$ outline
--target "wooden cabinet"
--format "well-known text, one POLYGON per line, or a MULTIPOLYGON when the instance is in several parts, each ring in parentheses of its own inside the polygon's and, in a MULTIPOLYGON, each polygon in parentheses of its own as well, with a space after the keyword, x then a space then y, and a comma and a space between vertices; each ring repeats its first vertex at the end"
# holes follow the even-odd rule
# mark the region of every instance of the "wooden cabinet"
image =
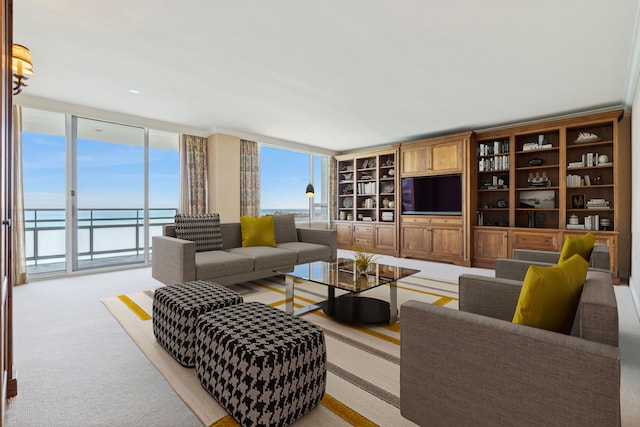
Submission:
POLYGON ((495 259, 502 258, 509 258, 511 253, 509 249, 509 241, 508 230, 494 227, 475 227, 473 234, 473 265, 480 267, 493 269, 495 266, 495 259))
POLYGON ((338 233, 338 247, 348 249, 356 244, 365 249, 369 248, 379 253, 397 256, 397 226, 399 198, 398 185, 397 162, 398 148, 341 156, 337 157, 337 185, 338 189, 337 200, 337 210, 335 226, 338 233))
POLYGON ((529 249, 547 251, 560 251, 562 245, 563 239, 562 233, 559 231, 541 231, 511 230, 510 239, 511 250, 520 249, 529 249))
POLYGON ((468 132, 449 136, 401 144, 401 176, 416 176, 437 175, 457 173, 461 173, 465 170, 464 159, 465 157, 464 152, 471 137, 471 132, 468 132))
POLYGON ((377 250, 383 253, 389 253, 398 254, 398 242, 395 224, 391 225, 383 224, 375 224, 375 242, 377 250))
POLYGON ((400 256, 405 257, 411 257, 423 259, 464 264, 465 240, 461 217, 428 216, 403 216, 400 227, 401 233, 401 245, 400 256))
POLYGON ((352 224, 350 223, 336 222, 334 225, 336 231, 337 237, 337 243, 338 247, 343 248, 349 248, 352 244, 352 224))
POLYGON ((430 259, 447 260, 453 262, 462 262, 464 251, 464 237, 462 225, 460 218, 457 218, 449 220, 441 218, 434 218, 431 225, 430 242, 431 251, 427 254, 430 259))
POLYGON ((430 252, 430 243, 431 243, 429 226, 430 222, 429 218, 415 217, 405 217, 402 218, 400 229, 401 237, 401 246, 400 255, 403 257, 425 258, 430 252))
POLYGON ((375 248, 374 241, 374 228, 373 224, 353 223, 353 244, 363 248, 375 248))
POLYGON ((630 192, 630 184, 620 180, 619 127, 622 111, 618 110, 509 128, 477 134, 472 164, 474 168, 475 206, 476 215, 473 219, 474 239, 474 265, 485 266, 492 260, 505 254, 497 248, 501 234, 497 227, 506 228, 510 256, 514 249, 560 250, 566 234, 580 235, 589 230, 609 244, 612 262, 612 273, 617 276, 618 248, 620 230, 629 230, 630 217, 620 218, 620 191, 630 192))

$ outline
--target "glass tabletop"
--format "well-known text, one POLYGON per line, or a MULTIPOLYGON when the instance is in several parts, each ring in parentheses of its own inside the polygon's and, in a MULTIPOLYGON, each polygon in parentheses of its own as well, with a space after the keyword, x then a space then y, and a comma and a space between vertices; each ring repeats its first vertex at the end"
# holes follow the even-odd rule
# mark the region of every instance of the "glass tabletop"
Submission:
POLYGON ((320 261, 304 264, 297 265, 292 272, 284 273, 290 276, 332 287, 338 288, 352 292, 360 292, 393 282, 419 272, 420 270, 413 269, 376 263, 371 263, 367 275, 362 275, 356 271, 355 264, 352 259, 339 258, 330 262, 320 261))

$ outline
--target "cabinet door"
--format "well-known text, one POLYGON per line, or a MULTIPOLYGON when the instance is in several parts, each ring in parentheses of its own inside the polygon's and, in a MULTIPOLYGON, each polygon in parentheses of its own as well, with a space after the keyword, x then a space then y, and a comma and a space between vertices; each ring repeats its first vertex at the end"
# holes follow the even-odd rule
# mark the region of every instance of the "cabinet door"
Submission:
POLYGON ((430 235, 431 243, 430 241, 431 250, 428 256, 453 260, 458 259, 462 259, 464 255, 463 251, 464 245, 462 228, 457 226, 442 226, 432 225, 430 235))
POLYGON ((430 243, 428 227, 419 223, 414 224, 403 224, 401 227, 401 256, 405 257, 410 256, 424 258, 430 251, 429 243, 430 243))
POLYGON ((337 237, 337 244, 339 248, 346 249, 350 249, 352 245, 352 223, 340 223, 336 222, 335 226, 337 237))
POLYGON ((474 265, 487 267, 488 268, 495 268, 495 259, 502 258, 508 258, 509 254, 508 247, 508 232, 505 230, 501 230, 477 229, 474 230, 474 265))
POLYGON ((375 235, 376 248, 379 252, 393 255, 397 255, 397 248, 396 229, 394 225, 386 225, 378 224, 375 229, 376 237, 375 235))
POLYGON ((405 149, 401 150, 402 162, 401 176, 419 175, 423 174, 429 169, 428 158, 428 148, 426 145, 418 147, 405 149))
MULTIPOLYGON (((562 238, 561 233, 557 232, 512 231, 511 238, 512 246, 511 250, 518 249, 528 249, 550 251, 559 251, 561 248, 562 238)), ((514 257, 512 253, 510 257, 514 257)))
POLYGON ((462 172, 463 166, 462 142, 458 141, 444 143, 434 144, 429 149, 428 156, 430 165, 429 172, 436 174, 462 172))

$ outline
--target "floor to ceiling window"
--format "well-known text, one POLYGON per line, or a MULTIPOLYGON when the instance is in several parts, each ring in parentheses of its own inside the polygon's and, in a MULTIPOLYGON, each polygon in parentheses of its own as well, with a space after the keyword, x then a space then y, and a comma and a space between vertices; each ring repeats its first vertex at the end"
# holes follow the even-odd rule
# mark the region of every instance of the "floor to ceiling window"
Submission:
POLYGON ((260 200, 261 214, 293 213, 298 221, 326 221, 328 217, 328 160, 326 156, 289 150, 265 145, 260 145, 260 200), (306 197, 306 188, 309 183, 313 183, 315 195, 311 200, 306 197))
POLYGON ((178 206, 179 176, 178 134, 49 112, 25 108, 23 112, 23 150, 27 260, 29 274, 72 271, 139 263, 148 263, 151 257, 151 235, 161 234, 163 224, 172 223, 178 206))
POLYGON ((23 182, 25 214, 25 238, 27 263, 29 273, 42 272, 56 272, 65 271, 67 259, 66 254, 66 176, 67 168, 66 161, 65 114, 24 108, 22 114, 23 123, 22 128, 23 182))

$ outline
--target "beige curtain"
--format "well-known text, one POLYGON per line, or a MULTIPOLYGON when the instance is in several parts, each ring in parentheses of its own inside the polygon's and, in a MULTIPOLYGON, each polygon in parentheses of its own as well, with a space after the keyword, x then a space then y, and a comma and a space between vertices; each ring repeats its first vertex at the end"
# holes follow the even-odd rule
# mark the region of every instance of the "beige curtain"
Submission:
POLYGON ((208 178, 207 174, 208 138, 180 134, 180 212, 184 214, 200 214, 208 212, 208 178))
POLYGON ((328 201, 329 217, 330 221, 336 220, 337 216, 337 201, 335 196, 338 192, 337 183, 337 161, 335 157, 331 156, 329 159, 329 188, 328 195, 329 193, 328 201))
POLYGON ((12 175, 11 179, 12 191, 11 235, 12 253, 11 265, 12 283, 16 285, 24 284, 28 283, 26 260, 25 231, 24 203, 23 184, 22 161, 22 129, 21 106, 13 106, 13 142, 12 175))
POLYGON ((260 215, 260 181, 259 154, 258 143, 253 141, 241 140, 240 155, 240 211, 241 215, 256 217, 260 215))

